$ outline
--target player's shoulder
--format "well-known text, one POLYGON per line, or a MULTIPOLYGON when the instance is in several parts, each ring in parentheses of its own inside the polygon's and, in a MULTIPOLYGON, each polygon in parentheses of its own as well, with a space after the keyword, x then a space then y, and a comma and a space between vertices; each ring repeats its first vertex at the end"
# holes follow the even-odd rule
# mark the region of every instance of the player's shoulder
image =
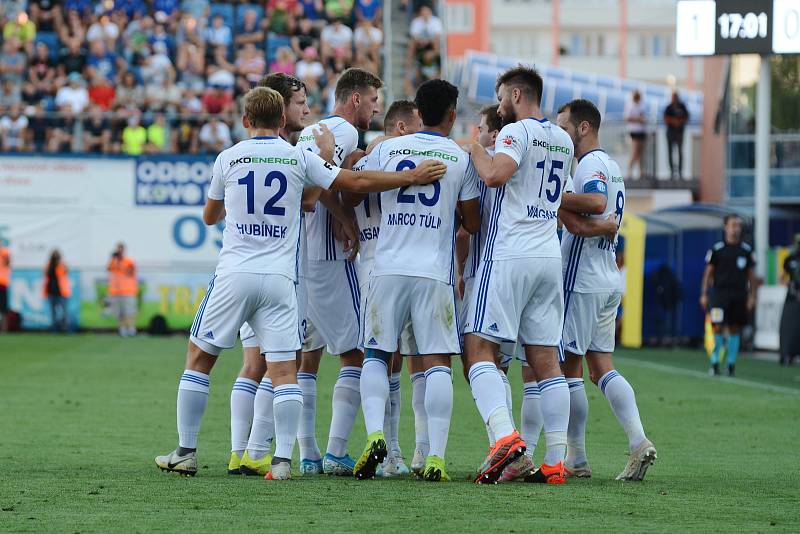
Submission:
POLYGON ((741 250, 742 249, 747 252, 752 252, 752 246, 748 243, 743 241, 743 242, 740 243, 741 250))
POLYGON ((348 135, 348 134, 358 136, 358 129, 345 119, 339 116, 329 116, 319 121, 318 124, 323 123, 330 129, 335 136, 348 135))
POLYGON ((725 242, 723 241, 717 241, 712 247, 713 252, 717 252, 721 250, 725 247, 725 242))
POLYGON ((365 169, 368 164, 370 160, 370 154, 365 154, 353 165, 352 170, 358 172, 356 171, 361 171, 365 169))

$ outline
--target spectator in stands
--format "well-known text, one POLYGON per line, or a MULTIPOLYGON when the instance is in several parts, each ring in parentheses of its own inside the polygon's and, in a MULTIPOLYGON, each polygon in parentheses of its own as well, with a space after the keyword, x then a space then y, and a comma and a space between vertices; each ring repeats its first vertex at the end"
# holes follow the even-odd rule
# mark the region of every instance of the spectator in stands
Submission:
POLYGON ((104 119, 102 109, 97 106, 93 106, 89 112, 89 119, 84 122, 83 133, 83 150, 87 152, 108 154, 110 150, 111 131, 109 127, 108 121, 104 119))
POLYGON ((202 26, 198 23, 198 19, 189 14, 184 14, 180 21, 176 35, 176 42, 179 54, 182 46, 186 46, 191 44, 201 48, 205 48, 205 36, 202 26))
POLYGON ((204 151, 213 153, 217 153, 232 145, 231 133, 227 124, 212 115, 209 120, 200 130, 198 138, 204 151))
POLYGON ((93 78, 97 73, 117 83, 117 72, 126 70, 127 67, 125 61, 115 53, 108 50, 103 40, 95 40, 90 43, 89 48, 89 52, 86 62, 86 74, 89 79, 93 78))
POLYGON ((11 80, 6 80, 2 82, 2 87, 0 90, 0 113, 10 109, 14 105, 22 101, 20 87, 12 82, 11 80))
POLYGON ((440 36, 443 32, 443 27, 440 19, 433 15, 432 9, 428 5, 423 5, 419 10, 418 16, 413 19, 411 23, 410 30, 411 42, 409 43, 407 61, 409 69, 415 58, 419 58, 425 50, 432 49, 439 55, 440 40, 440 36))
POLYGON ((244 13, 243 22, 236 35, 234 41, 237 46, 241 46, 247 44, 253 44, 257 46, 262 46, 266 37, 264 29, 266 25, 266 19, 259 20, 257 12, 253 9, 246 9, 244 13))
POLYGON ((371 22, 373 25, 381 27, 382 23, 381 19, 382 13, 381 0, 356 0, 354 9, 356 21, 360 23, 366 21, 371 22))
POLYGON ((335 56, 343 57, 346 62, 350 61, 352 57, 353 37, 353 32, 351 28, 343 24, 342 19, 334 18, 332 23, 324 28, 321 33, 321 48, 322 62, 327 64, 333 60, 335 56))
POLYGON ((383 33, 371 20, 362 20, 358 24, 354 33, 354 40, 356 52, 356 60, 362 68, 371 72, 378 72, 380 65, 380 51, 383 44, 383 33))
POLYGON ((108 50, 114 50, 118 39, 120 35, 119 27, 113 22, 108 14, 104 13, 94 22, 90 25, 86 33, 86 40, 90 43, 98 40, 103 41, 108 50))
POLYGON ((189 44, 180 48, 176 62, 176 68, 180 76, 179 87, 186 89, 201 91, 205 88, 206 83, 205 76, 205 56, 204 49, 189 42, 189 44))
POLYGON ((298 18, 308 18, 316 28, 320 28, 325 25, 324 14, 324 5, 322 0, 298 0, 297 13, 298 18))
POLYGON ((354 0, 325 0, 324 4, 326 17, 331 21, 349 19, 352 15, 354 0))
POLYGON ((683 159, 683 153, 682 149, 684 128, 689 118, 688 110, 685 105, 680 99, 677 91, 673 91, 671 102, 666 108, 664 112, 664 121, 667 126, 668 159, 672 178, 680 178, 682 175, 683 159), (675 166, 673 152, 677 148, 678 156, 677 167, 675 166))
POLYGON ((172 146, 172 151, 175 153, 197 154, 198 150, 198 124, 191 111, 188 107, 180 107, 180 119, 173 127, 171 134, 172 146))
POLYGON ((66 266, 62 260, 59 250, 54 250, 51 254, 47 265, 44 272, 44 285, 43 289, 44 295, 50 303, 51 311, 52 330, 56 332, 66 332, 68 325, 68 314, 67 305, 68 299, 71 295, 71 284, 68 275, 68 271, 66 266))
POLYGON ((68 11, 73 11, 81 17, 88 15, 91 11, 93 7, 93 0, 64 0, 64 9, 68 11))
POLYGON ((302 60, 298 61, 295 67, 295 75, 308 86, 317 87, 325 74, 325 70, 322 64, 317 60, 317 50, 312 47, 307 47, 303 52, 302 60))
POLYGON ((208 114, 231 113, 234 111, 233 102, 233 96, 231 91, 226 90, 226 86, 216 85, 211 85, 202 97, 203 111, 208 114))
POLYGON ((125 154, 132 155, 139 155, 144 152, 147 141, 147 131, 141 124, 141 115, 137 112, 129 116, 127 125, 124 129, 122 135, 122 150, 125 154))
POLYGON ((82 23, 81 16, 77 11, 69 9, 66 5, 64 6, 67 14, 65 23, 59 25, 58 30, 59 40, 66 46, 77 45, 77 48, 82 47, 85 39, 85 30, 82 23))
POLYGON ((51 96, 55 93, 56 68, 50 56, 50 52, 48 46, 44 43, 40 42, 36 44, 35 55, 31 58, 28 68, 28 82, 39 96, 39 101, 44 95, 51 96))
POLYGON ((181 11, 189 14, 197 20, 204 20, 208 16, 210 4, 210 0, 182 0, 181 5, 181 11))
POLYGON ((124 243, 118 243, 109 261, 107 268, 109 275, 108 295, 112 310, 118 321, 119 335, 123 337, 136 336, 136 319, 138 311, 138 283, 135 264, 132 258, 125 255, 125 247, 124 243))
POLYGON ((126 60, 132 64, 137 64, 145 56, 149 53, 149 42, 154 33, 155 24, 153 20, 150 16, 144 16, 130 22, 125 28, 122 35, 123 51, 123 55, 126 60))
POLYGON ((37 32, 35 23, 30 20, 26 12, 22 11, 17 14, 14 20, 7 21, 3 29, 3 37, 4 41, 13 40, 20 44, 22 48, 31 54, 33 50, 33 43, 37 32))
POLYGON ((161 86, 153 85, 148 86, 145 90, 145 95, 148 109, 152 111, 159 111, 176 112, 181 103, 183 96, 181 89, 177 86, 171 78, 167 77, 162 82, 161 86))
POLYGON ((297 0, 268 0, 265 18, 266 18, 266 27, 269 32, 275 33, 281 35, 290 35, 294 30, 296 23, 297 0))
POLYGON ((270 65, 269 72, 274 73, 280 72, 292 75, 295 73, 296 62, 296 58, 290 47, 280 47, 276 53, 276 58, 270 65))
POLYGON ((230 27, 225 25, 223 16, 217 13, 212 19, 212 23, 210 27, 206 29, 206 41, 210 46, 215 47, 222 46, 228 48, 232 43, 232 33, 230 27))
POLYGON ((320 45, 320 32, 318 28, 313 25, 312 18, 304 17, 299 20, 298 27, 291 39, 291 44, 294 54, 298 57, 302 56, 304 50, 309 47, 319 49, 320 45))
POLYGON ((128 71, 123 75, 121 84, 116 88, 115 101, 115 105, 120 106, 132 107, 141 109, 144 105, 145 101, 145 88, 138 83, 134 72, 128 71))
POLYGON ((642 158, 646 141, 646 130, 647 120, 645 108, 642 102, 641 93, 637 90, 635 90, 630 101, 626 102, 626 108, 624 112, 624 116, 632 144, 632 148, 628 168, 628 176, 635 179, 639 178, 643 175, 642 164, 642 158), (634 167, 638 167, 637 174, 634 174, 634 167))
POLYGON ((21 85, 25 72, 27 61, 26 55, 20 49, 19 43, 15 38, 11 37, 4 41, 2 49, 2 54, 0 54, 0 79, 4 81, 9 80, 15 84, 21 85))
POLYGON ((153 53, 146 58, 140 70, 140 75, 145 86, 154 85, 161 85, 165 79, 174 79, 176 74, 171 61, 167 53, 167 45, 162 42, 157 42, 153 44, 153 53))
POLYGON ((180 0, 153 0, 153 9, 155 12, 157 17, 164 17, 165 21, 175 22, 179 13, 180 4, 180 0))
POLYGON ((60 111, 75 113, 80 113, 89 105, 89 97, 87 89, 84 86, 83 78, 78 73, 74 72, 68 76, 68 85, 61 87, 56 94, 55 104, 60 111))
POLYGON ((11 258, 7 240, 3 237, 0 241, 0 332, 7 331, 8 326, 6 318, 9 311, 9 289, 12 267, 11 258))
POLYGON ((263 51, 259 50, 254 44, 250 43, 241 47, 237 53, 237 58, 235 64, 237 74, 244 77, 253 86, 264 76, 267 66, 263 51))
POLYGON ((153 154, 164 152, 166 145, 166 121, 163 113, 156 113, 153 121, 147 128, 147 137, 146 152, 153 154))
POLYGON ((61 19, 62 15, 60 2, 56 0, 30 0, 28 6, 30 13, 31 19, 36 25, 38 31, 52 32, 61 19))
POLYGON ((2 148, 4 152, 20 152, 25 150, 27 135, 28 120, 26 116, 21 113, 21 104, 16 104, 9 109, 9 113, 0 118, 0 139, 2 142, 2 148))
POLYGON ((72 41, 67 46, 60 54, 57 67, 59 79, 57 83, 64 83, 66 77, 70 74, 74 72, 80 75, 83 71, 86 63, 86 57, 84 52, 82 51, 80 43, 72 41))
POLYGON ((174 55, 176 46, 173 36, 168 33, 164 24, 159 23, 154 26, 153 34, 148 38, 148 43, 153 51, 161 51, 162 49, 159 45, 163 45, 163 53, 171 57, 174 55))
POLYGON ((88 91, 89 98, 91 103, 98 106, 104 111, 108 111, 115 99, 115 90, 107 78, 98 74, 92 79, 90 87, 88 91))
POLYGON ((51 126, 51 121, 46 116, 46 101, 42 100, 36 106, 29 106, 26 110, 26 114, 29 124, 27 131, 28 135, 27 146, 30 151, 39 153, 46 151, 52 151, 49 145, 51 126))

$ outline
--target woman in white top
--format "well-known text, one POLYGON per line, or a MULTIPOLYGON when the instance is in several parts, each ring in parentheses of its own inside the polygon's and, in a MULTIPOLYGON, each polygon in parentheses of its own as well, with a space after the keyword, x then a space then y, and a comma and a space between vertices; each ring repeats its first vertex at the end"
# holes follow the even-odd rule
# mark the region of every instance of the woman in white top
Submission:
POLYGON ((646 140, 646 117, 645 108, 642 103, 641 94, 637 89, 632 93, 632 99, 628 104, 625 113, 625 119, 627 127, 632 143, 632 150, 628 168, 628 176, 634 178, 639 178, 642 174, 642 157, 646 140), (638 174, 634 175, 633 172, 634 165, 638 165, 638 174))

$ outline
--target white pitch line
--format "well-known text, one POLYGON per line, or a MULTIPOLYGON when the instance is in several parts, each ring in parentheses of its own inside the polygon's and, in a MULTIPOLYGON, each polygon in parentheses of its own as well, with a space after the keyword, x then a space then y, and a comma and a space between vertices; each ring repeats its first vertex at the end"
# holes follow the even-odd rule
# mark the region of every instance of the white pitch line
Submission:
POLYGON ((779 393, 796 396, 800 396, 800 389, 796 389, 768 384, 734 377, 719 377, 715 378, 710 376, 704 372, 667 365, 648 362, 630 358, 622 357, 615 357, 614 359, 625 363, 642 367, 674 374, 687 376, 709 380, 713 380, 717 383, 738 385, 779 393))

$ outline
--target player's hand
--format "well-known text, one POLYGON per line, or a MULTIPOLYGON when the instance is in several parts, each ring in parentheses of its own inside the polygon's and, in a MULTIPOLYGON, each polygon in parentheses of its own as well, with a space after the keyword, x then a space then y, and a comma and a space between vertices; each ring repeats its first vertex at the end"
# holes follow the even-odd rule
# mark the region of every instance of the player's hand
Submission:
POLYGON ((612 213, 606 218, 606 222, 610 225, 608 233, 604 236, 609 242, 613 243, 616 238, 616 235, 619 228, 618 225, 618 217, 616 213, 612 213))
POLYGON ((332 221, 332 231, 335 239, 343 244, 343 251, 348 254, 348 259, 354 261, 359 251, 359 231, 357 222, 353 219, 346 224, 335 218, 332 221))
POLYGON ((312 130, 312 134, 314 135, 315 141, 320 151, 320 157, 326 161, 332 161, 335 149, 335 138, 333 134, 326 124, 322 123, 319 130, 315 129, 312 130))
POLYGON ((699 300, 700 305, 704 311, 708 309, 708 299, 707 295, 703 294, 701 296, 699 300))
POLYGON ((436 160, 426 160, 414 169, 410 169, 402 172, 409 172, 411 175, 413 185, 423 185, 431 183, 441 178, 447 172, 447 167, 443 162, 436 160))

